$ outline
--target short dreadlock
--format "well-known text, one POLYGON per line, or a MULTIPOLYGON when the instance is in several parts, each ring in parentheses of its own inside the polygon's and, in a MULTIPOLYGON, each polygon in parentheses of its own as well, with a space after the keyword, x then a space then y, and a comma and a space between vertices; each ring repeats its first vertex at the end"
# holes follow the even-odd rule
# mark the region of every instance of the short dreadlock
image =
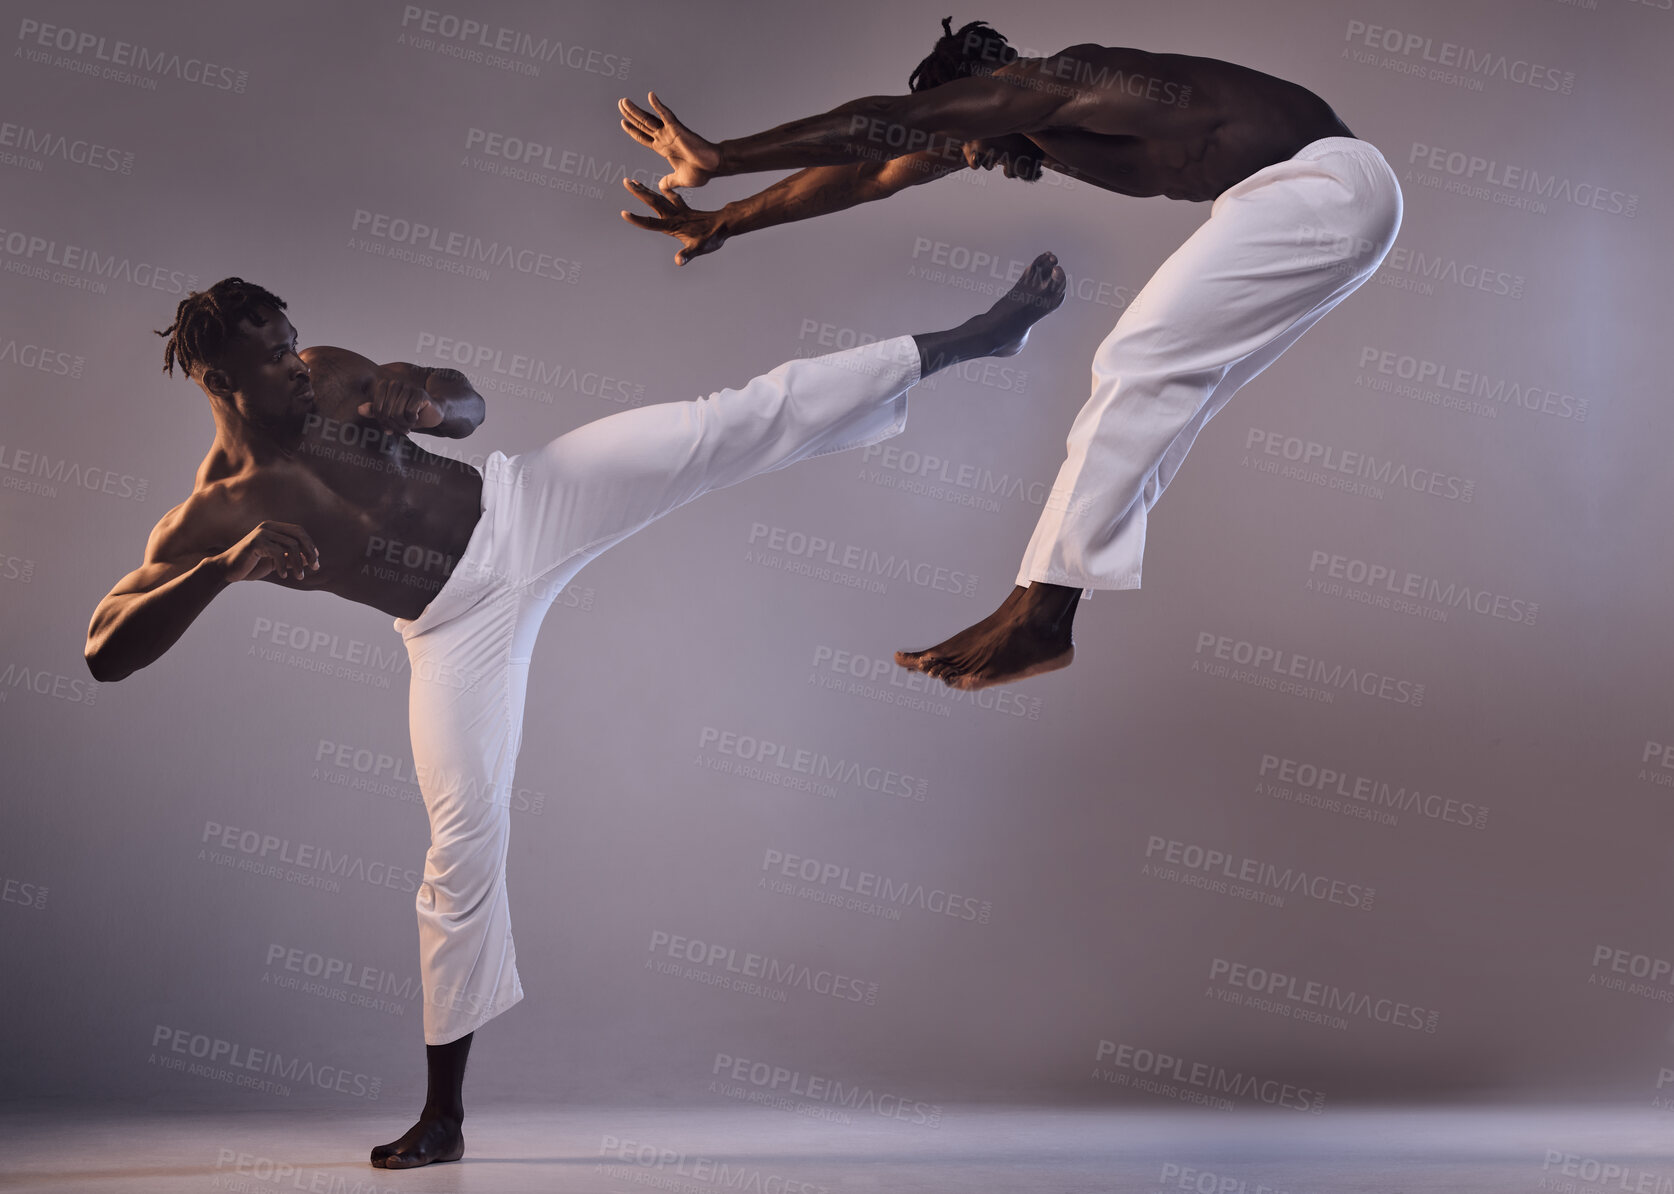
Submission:
POLYGON ((172 375, 177 362, 189 376, 218 360, 229 342, 237 336, 239 323, 246 320, 257 326, 265 326, 266 320, 262 307, 279 312, 287 308, 284 301, 264 288, 236 277, 229 277, 218 282, 205 291, 190 293, 178 303, 174 324, 156 334, 166 337, 164 371, 172 375))
POLYGON ((954 31, 951 26, 951 16, 941 22, 945 33, 936 43, 931 54, 921 61, 909 77, 909 90, 917 92, 963 77, 986 74, 1018 57, 1018 52, 1010 46, 1006 38, 983 22, 973 21, 954 31))

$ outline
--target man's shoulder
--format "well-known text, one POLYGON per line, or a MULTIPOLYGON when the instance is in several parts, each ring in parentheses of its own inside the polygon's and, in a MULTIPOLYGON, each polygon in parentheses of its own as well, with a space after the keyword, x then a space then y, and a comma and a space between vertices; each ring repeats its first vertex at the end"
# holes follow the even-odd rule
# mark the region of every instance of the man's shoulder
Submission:
POLYGON ((370 358, 348 349, 318 344, 304 349, 298 354, 311 371, 326 371, 337 373, 353 374, 364 371, 375 371, 378 366, 370 358))
POLYGON ((205 479, 200 469, 200 478, 186 498, 164 513, 153 529, 147 545, 147 558, 163 560, 177 558, 199 552, 224 551, 228 530, 258 495, 256 479, 240 475, 205 479))

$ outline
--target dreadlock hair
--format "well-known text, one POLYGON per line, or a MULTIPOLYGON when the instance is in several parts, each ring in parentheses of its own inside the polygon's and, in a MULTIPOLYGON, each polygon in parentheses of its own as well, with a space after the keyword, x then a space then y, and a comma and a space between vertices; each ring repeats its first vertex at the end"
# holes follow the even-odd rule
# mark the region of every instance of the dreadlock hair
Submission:
POLYGON ((164 371, 172 375, 177 362, 188 376, 219 359, 229 342, 237 336, 239 323, 246 320, 257 326, 265 326, 266 318, 261 309, 284 310, 287 303, 264 288, 236 277, 230 277, 217 282, 205 291, 190 293, 178 304, 174 323, 156 334, 166 337, 164 371))
POLYGON ((920 62, 909 78, 909 89, 915 93, 963 77, 986 74, 1019 57, 1018 51, 1011 47, 1005 37, 981 21, 973 21, 954 31, 951 26, 951 16, 941 22, 945 33, 935 44, 931 54, 920 62))

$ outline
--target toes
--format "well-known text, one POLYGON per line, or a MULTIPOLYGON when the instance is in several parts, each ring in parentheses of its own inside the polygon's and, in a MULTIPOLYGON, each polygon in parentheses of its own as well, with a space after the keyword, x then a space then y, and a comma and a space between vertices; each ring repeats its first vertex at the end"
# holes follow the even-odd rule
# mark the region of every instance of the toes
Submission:
POLYGON ((925 654, 925 650, 914 651, 898 650, 894 652, 894 659, 898 665, 909 668, 915 668, 920 666, 920 661, 925 654))

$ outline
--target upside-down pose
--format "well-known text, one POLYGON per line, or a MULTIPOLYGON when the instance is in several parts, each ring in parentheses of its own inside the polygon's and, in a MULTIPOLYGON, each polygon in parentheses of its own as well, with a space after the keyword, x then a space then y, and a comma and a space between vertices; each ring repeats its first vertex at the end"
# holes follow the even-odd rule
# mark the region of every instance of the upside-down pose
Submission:
POLYGON ((1297 85, 1232 62, 1082 43, 1042 58, 1020 57, 997 32, 975 21, 954 33, 949 19, 933 51, 911 75, 908 95, 866 97, 749 137, 712 143, 693 133, 652 93, 652 112, 621 100, 622 126, 636 141, 661 153, 672 167, 657 191, 623 180, 656 214, 623 217, 681 240, 678 265, 717 249, 731 236, 876 200, 961 169, 1003 167, 1004 175, 1036 182, 1044 168, 1117 193, 1213 203, 1209 218, 1159 267, 1094 353, 1091 397, 1072 423, 1067 453, 1008 596, 991 616, 928 650, 896 652, 896 661, 961 688, 981 688, 1068 666, 1073 657, 1071 625, 1081 590, 1139 588, 1148 511, 1165 490, 1202 427, 1231 397, 1378 268, 1402 222, 1402 197, 1395 173, 1373 145, 1356 138, 1322 99, 1297 85), (729 174, 805 167, 757 194, 713 211, 694 210, 674 192, 729 174))
POLYGON ((532 649, 547 608, 581 567, 615 543, 701 494, 816 456, 878 442, 904 429, 909 387, 936 370, 972 358, 1018 352, 1031 325, 1062 303, 1066 277, 1049 253, 990 309, 952 330, 896 338, 811 359, 791 360, 743 385, 696 400, 644 406, 593 421, 522 455, 488 452, 483 470, 418 448, 406 432, 463 438, 484 422, 485 403, 461 373, 400 363, 380 365, 343 348, 299 348, 282 299, 233 277, 182 300, 165 351, 165 368, 179 364, 208 396, 217 432, 188 498, 165 514, 149 536, 142 565, 117 583, 93 613, 84 655, 98 681, 119 681, 165 654, 214 597, 235 581, 264 580, 303 592, 326 591, 393 616, 410 655, 410 742, 432 835, 416 897, 429 1091, 419 1119, 402 1138, 371 1151, 375 1167, 405 1168, 462 1157, 462 1077, 473 1032, 522 998, 507 907, 506 868, 510 802, 532 649))

